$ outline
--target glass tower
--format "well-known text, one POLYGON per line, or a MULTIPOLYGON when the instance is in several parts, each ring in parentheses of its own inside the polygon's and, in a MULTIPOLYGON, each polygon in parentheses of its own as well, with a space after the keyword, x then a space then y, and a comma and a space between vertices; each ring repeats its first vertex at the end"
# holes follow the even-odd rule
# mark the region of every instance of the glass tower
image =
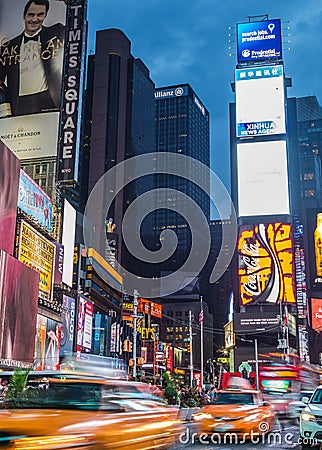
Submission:
MULTIPOLYGON (((156 89, 155 94, 155 138, 156 152, 174 153, 184 155, 195 159, 209 167, 210 163, 209 114, 202 102, 188 83, 174 86, 169 86, 156 89)), ((188 224, 184 217, 187 210, 187 201, 175 193, 178 191, 184 194, 198 204, 207 220, 210 221, 210 203, 208 194, 190 180, 198 168, 193 164, 187 163, 185 167, 185 178, 166 173, 155 175, 155 189, 164 188, 156 197, 157 208, 154 214, 154 233, 156 250, 161 246, 160 233, 165 229, 171 229, 176 232, 178 240, 177 250, 165 263, 158 266, 159 272, 176 270, 187 257, 191 244, 191 235, 188 224)), ((156 158, 156 172, 158 172, 158 162, 156 158)))

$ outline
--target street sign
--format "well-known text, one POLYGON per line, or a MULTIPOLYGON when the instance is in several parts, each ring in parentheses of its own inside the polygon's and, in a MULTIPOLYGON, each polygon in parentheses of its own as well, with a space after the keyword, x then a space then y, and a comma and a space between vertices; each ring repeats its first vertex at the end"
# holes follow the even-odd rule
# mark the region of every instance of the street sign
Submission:
POLYGON ((251 372, 252 369, 250 365, 247 361, 243 361, 240 365, 238 370, 239 370, 240 373, 242 373, 244 369, 248 372, 247 373, 251 372))
POLYGON ((157 346, 159 352, 163 352, 164 351, 164 347, 165 347, 163 343, 159 342, 158 344, 158 348, 157 346))
POLYGON ((286 339, 278 339, 278 342, 277 349, 283 349, 287 348, 287 343, 286 339))

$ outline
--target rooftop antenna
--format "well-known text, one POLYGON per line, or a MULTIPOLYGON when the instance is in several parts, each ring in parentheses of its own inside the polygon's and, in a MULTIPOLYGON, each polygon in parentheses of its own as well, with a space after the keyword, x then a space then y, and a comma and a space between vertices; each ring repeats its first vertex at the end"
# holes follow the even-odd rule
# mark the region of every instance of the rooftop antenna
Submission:
POLYGON ((265 21, 269 20, 268 14, 261 14, 263 15, 249 16, 248 17, 248 22, 252 22, 265 21))

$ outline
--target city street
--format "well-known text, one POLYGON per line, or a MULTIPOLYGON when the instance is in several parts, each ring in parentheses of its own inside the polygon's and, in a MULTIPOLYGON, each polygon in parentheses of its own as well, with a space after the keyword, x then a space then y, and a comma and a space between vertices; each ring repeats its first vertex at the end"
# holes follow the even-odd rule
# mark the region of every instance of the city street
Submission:
POLYGON ((234 435, 226 436, 226 444, 223 436, 219 442, 220 438, 215 434, 212 439, 214 443, 211 442, 211 437, 206 438, 205 436, 201 437, 196 434, 196 423, 188 423, 184 425, 183 432, 179 437, 177 445, 172 450, 199 450, 203 449, 206 450, 215 449, 219 447, 228 450, 240 448, 243 450, 251 449, 255 450, 260 449, 264 450, 273 448, 278 449, 291 449, 300 450, 301 446, 299 440, 299 426, 295 425, 290 421, 278 421, 278 419, 274 430, 264 438, 256 436, 249 441, 236 443, 235 437, 234 435))

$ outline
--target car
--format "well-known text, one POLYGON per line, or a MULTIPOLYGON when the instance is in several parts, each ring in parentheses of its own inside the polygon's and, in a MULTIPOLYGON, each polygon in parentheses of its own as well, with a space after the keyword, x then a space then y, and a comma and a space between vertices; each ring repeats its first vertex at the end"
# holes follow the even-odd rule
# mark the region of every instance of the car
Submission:
POLYGON ((300 416, 300 436, 302 444, 302 448, 306 450, 317 444, 322 443, 322 386, 318 386, 315 390, 310 398, 302 398, 302 400, 306 405, 302 412, 300 416))
POLYGON ((306 403, 305 403, 301 400, 307 398, 309 399, 312 395, 314 391, 315 390, 312 390, 308 391, 301 391, 298 397, 298 399, 295 399, 289 403, 289 418, 293 419, 296 424, 298 424, 300 417, 301 413, 304 409, 306 407, 306 403))
POLYGON ((35 380, 33 380, 33 388, 28 388, 19 398, 7 396, 6 409, 0 410, 0 425, 1 449, 37 450, 71 449, 78 448, 95 450, 110 449, 140 449, 167 448, 175 443, 177 435, 181 429, 177 408, 167 407, 164 402, 143 384, 119 380, 110 380, 93 377, 80 377, 63 375, 45 380, 41 379, 41 388, 35 388, 35 380))
POLYGON ((214 403, 207 405, 194 417, 200 433, 213 434, 233 433, 240 437, 245 439, 250 438, 252 434, 265 434, 274 428, 275 414, 273 406, 268 402, 264 401, 261 392, 251 389, 246 390, 236 389, 226 389, 217 391, 214 403))

